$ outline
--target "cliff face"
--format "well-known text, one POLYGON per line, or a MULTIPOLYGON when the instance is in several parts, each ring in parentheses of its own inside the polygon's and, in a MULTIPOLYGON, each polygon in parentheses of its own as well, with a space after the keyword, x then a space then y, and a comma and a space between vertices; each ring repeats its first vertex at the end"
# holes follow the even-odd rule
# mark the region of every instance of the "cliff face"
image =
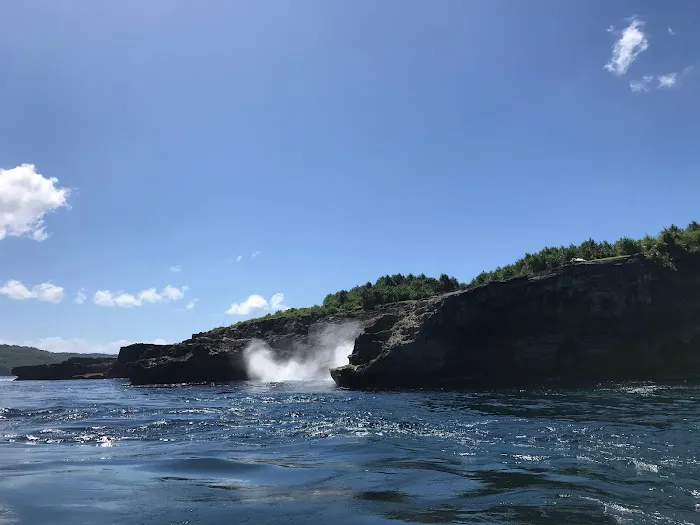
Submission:
POLYGON ((354 321, 365 330, 356 338, 349 365, 333 369, 330 374, 338 385, 351 388, 373 388, 446 386, 461 387, 528 385, 550 382, 575 383, 610 380, 700 377, 700 258, 686 259, 674 272, 638 255, 571 265, 545 274, 493 283, 413 303, 391 305, 367 311, 350 312, 342 316, 316 315, 293 318, 267 318, 197 334, 182 343, 171 345, 138 344, 122 348, 117 359, 72 359, 57 365, 15 368, 14 372, 22 379, 50 379, 128 377, 134 385, 249 380, 243 351, 255 340, 267 343, 276 358, 285 359, 314 353, 325 327, 354 321))
POLYGON ((116 362, 116 358, 71 358, 63 362, 54 364, 15 367, 12 371, 12 374, 18 376, 17 380, 49 380, 72 379, 100 379, 106 377, 116 362))
POLYGON ((428 300, 409 306, 402 312, 381 316, 365 328, 365 332, 357 338, 349 365, 331 370, 331 374, 337 385, 353 388, 437 386, 491 386, 541 383, 552 380, 568 383, 607 380, 700 376, 700 263, 696 260, 687 262, 677 271, 672 271, 640 256, 633 256, 572 265, 547 274, 493 283, 428 300))

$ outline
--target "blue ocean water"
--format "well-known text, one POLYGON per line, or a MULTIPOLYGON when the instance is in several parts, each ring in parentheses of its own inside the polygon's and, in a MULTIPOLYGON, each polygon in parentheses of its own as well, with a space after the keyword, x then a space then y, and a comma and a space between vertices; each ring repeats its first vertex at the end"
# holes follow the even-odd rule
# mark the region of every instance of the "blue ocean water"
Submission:
POLYGON ((700 523, 700 387, 692 385, 623 384, 584 390, 519 390, 464 392, 356 392, 337 389, 330 382, 247 383, 222 385, 136 388, 117 380, 61 382, 13 382, 0 379, 0 524, 130 524, 288 523, 375 524, 424 523, 535 524, 700 523))

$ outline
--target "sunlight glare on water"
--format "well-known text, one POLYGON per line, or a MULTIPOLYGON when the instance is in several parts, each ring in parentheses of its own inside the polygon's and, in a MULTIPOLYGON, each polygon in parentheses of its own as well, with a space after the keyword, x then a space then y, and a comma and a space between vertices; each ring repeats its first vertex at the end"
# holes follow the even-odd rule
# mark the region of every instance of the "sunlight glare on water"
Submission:
POLYGON ((247 520, 252 523, 493 523, 504 524, 615 523, 696 523, 700 514, 700 445, 696 437, 700 424, 697 408, 700 387, 638 384, 586 390, 515 390, 492 392, 356 392, 337 389, 326 381, 136 388, 119 381, 84 382, 0 382, 0 523, 214 523, 247 520))

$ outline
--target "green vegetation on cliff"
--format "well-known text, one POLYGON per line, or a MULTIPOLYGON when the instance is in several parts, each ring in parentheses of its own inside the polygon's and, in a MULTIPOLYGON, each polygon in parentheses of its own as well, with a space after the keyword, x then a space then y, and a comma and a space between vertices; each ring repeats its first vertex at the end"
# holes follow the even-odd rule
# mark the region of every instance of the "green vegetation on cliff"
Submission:
MULTIPOLYGON (((640 254, 658 261, 665 266, 674 269, 691 253, 700 257, 700 224, 692 222, 685 229, 674 226, 667 227, 655 237, 647 236, 638 240, 625 237, 613 243, 589 239, 578 245, 548 247, 534 254, 527 254, 516 262, 489 272, 483 272, 471 281, 468 286, 476 286, 495 281, 501 281, 517 277, 521 277, 559 268, 567 264, 640 254)), ((421 275, 417 276, 397 274, 380 277, 377 281, 327 295, 322 305, 308 308, 293 308, 266 315, 265 318, 332 314, 350 312, 403 301, 417 300, 467 287, 455 278, 444 274, 437 279, 421 275)))
POLYGON ((323 308, 330 311, 334 311, 373 307, 379 305, 410 300, 416 300, 460 289, 461 285, 456 278, 443 274, 437 279, 428 277, 423 274, 419 276, 397 274, 380 277, 373 285, 370 281, 363 285, 354 287, 349 290, 343 290, 326 296, 323 302, 323 308))
POLYGON ((21 366, 29 366, 59 363, 73 357, 115 357, 114 355, 100 354, 60 353, 50 352, 31 347, 8 345, 0 345, 0 376, 9 376, 13 368, 21 366))
MULTIPOLYGON (((368 309, 387 304, 422 299, 439 294, 457 290, 465 286, 456 279, 443 273, 439 278, 428 277, 423 274, 416 276, 412 274, 383 275, 373 283, 369 282, 363 285, 356 286, 348 290, 342 290, 326 296, 322 305, 304 308, 292 308, 264 316, 263 318, 296 317, 311 315, 326 315, 351 312, 364 309, 368 309)), ((257 319, 251 319, 240 323, 255 321, 257 319)))
POLYGON ((561 267, 575 259, 596 260, 638 254, 657 260, 665 266, 675 268, 679 260, 689 253, 700 253, 700 224, 693 222, 685 229, 674 226, 667 227, 655 237, 647 236, 640 240, 624 237, 612 244, 606 241, 600 242, 590 239, 578 245, 555 247, 548 247, 534 254, 528 254, 514 263, 489 272, 482 272, 469 285, 474 286, 543 272, 561 267))

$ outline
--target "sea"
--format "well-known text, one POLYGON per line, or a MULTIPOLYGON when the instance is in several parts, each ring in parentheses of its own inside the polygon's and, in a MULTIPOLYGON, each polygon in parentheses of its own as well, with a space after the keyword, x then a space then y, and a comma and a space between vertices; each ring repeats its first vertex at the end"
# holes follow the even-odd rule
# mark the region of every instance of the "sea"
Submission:
POLYGON ((589 389, 525 389, 465 391, 350 391, 337 388, 329 381, 252 382, 170 387, 133 387, 121 380, 18 382, 0 378, 0 524, 332 524, 626 524, 700 524, 700 385, 632 383, 602 385, 589 389))

